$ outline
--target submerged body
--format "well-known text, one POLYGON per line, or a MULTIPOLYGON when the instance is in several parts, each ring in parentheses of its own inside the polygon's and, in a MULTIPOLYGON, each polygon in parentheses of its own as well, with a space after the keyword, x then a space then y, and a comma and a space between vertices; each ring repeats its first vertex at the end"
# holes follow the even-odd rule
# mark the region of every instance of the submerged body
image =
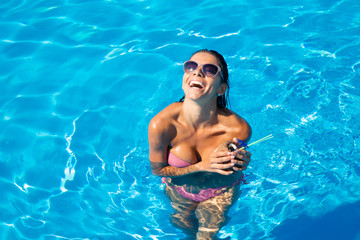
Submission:
POLYGON ((190 62, 194 68, 184 74, 183 81, 183 88, 185 95, 184 101, 171 104, 152 119, 149 125, 149 132, 150 160, 153 173, 162 177, 166 185, 166 192, 175 210, 171 217, 172 224, 186 231, 196 239, 213 239, 225 221, 225 216, 229 208, 238 197, 240 192, 240 185, 243 180, 243 172, 249 163, 251 154, 244 150, 231 152, 225 147, 224 142, 234 141, 236 144, 238 138, 246 142, 251 138, 251 128, 245 120, 227 108, 218 106, 217 97, 224 94, 227 88, 222 79, 226 74, 218 74, 217 69, 209 65, 219 65, 219 61, 216 55, 205 52, 198 52, 191 57, 190 62))

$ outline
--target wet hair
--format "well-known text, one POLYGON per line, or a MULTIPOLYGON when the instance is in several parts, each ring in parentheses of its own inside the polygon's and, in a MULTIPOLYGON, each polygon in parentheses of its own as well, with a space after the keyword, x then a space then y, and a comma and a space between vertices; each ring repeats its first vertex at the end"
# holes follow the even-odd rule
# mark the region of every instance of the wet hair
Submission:
MULTIPOLYGON (((215 50, 201 49, 192 54, 191 57, 198 53, 208 53, 214 56, 217 60, 222 73, 223 77, 221 77, 221 83, 226 85, 226 91, 223 95, 217 96, 217 106, 220 108, 225 108, 229 106, 230 106, 229 97, 229 87, 230 89, 229 82, 229 78, 228 80, 229 75, 228 71, 227 64, 223 56, 215 50)), ((184 102, 185 96, 183 96, 180 100, 180 102, 184 102)))

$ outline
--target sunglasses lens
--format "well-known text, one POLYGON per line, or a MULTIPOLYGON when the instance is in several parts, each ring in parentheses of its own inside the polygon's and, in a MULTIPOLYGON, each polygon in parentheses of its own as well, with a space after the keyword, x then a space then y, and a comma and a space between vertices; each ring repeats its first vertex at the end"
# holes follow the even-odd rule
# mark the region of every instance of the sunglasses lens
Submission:
MULTIPOLYGON (((218 73, 219 69, 216 65, 210 64, 206 64, 202 66, 202 70, 204 74, 208 77, 213 77, 218 73)), ((199 65, 196 62, 192 61, 188 61, 184 63, 184 69, 186 73, 191 73, 197 69, 199 65)))
POLYGON ((184 69, 186 72, 190 72, 190 73, 197 69, 198 65, 196 62, 191 61, 187 61, 184 65, 184 69))
POLYGON ((217 74, 218 70, 218 67, 212 64, 205 64, 203 67, 204 74, 209 77, 213 77, 217 74))

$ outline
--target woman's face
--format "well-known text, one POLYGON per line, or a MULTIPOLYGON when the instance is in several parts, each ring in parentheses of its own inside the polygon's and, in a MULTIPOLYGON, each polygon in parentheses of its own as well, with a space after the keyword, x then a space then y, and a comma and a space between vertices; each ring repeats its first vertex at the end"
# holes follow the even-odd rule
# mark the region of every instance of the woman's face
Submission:
POLYGON ((184 72, 183 79, 182 88, 185 94, 186 98, 189 98, 193 100, 208 99, 216 99, 218 94, 224 94, 226 89, 225 84, 221 84, 221 74, 217 73, 215 76, 209 77, 204 74, 202 67, 205 64, 212 64, 217 66, 220 68, 216 57, 211 54, 205 52, 199 52, 192 56, 190 60, 195 62, 199 65, 193 72, 189 73, 184 72))

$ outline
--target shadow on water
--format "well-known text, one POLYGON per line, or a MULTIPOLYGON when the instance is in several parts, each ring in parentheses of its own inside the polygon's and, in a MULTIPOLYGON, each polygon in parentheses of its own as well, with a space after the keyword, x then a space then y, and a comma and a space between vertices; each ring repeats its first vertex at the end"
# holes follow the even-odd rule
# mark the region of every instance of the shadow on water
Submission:
POLYGON ((354 203, 341 206, 319 218, 313 218, 306 216, 301 216, 296 219, 287 220, 273 230, 270 236, 277 240, 318 240, 360 240, 360 201, 354 203))

